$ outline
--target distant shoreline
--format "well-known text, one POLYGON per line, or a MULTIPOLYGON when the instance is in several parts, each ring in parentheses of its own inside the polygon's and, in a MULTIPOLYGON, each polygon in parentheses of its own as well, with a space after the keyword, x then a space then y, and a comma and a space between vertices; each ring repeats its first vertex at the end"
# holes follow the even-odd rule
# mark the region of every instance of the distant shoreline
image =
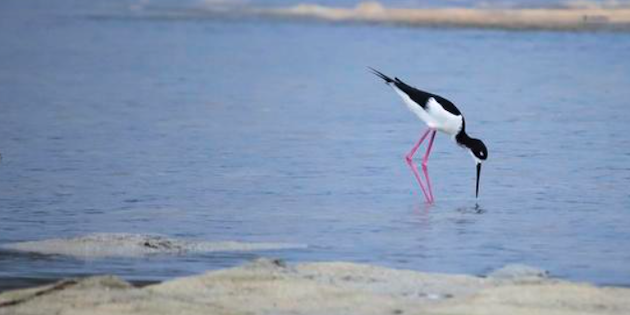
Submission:
POLYGON ((630 31, 630 8, 626 7, 613 8, 593 6, 589 7, 549 8, 519 9, 477 8, 392 8, 386 7, 375 1, 361 3, 352 8, 334 7, 311 4, 302 4, 290 7, 276 8, 239 7, 235 8, 217 7, 208 4, 204 9, 216 14, 231 14, 257 16, 280 19, 309 19, 332 22, 349 22, 432 27, 483 28, 514 30, 543 30, 576 31, 610 30, 619 31, 630 31))

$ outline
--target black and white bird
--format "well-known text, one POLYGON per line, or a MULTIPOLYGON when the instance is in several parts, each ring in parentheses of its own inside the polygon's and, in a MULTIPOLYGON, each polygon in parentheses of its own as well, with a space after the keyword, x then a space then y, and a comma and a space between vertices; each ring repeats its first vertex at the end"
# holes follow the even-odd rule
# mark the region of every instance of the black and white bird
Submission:
POLYGON ((428 173, 427 164, 435 136, 437 131, 443 132, 453 137, 454 141, 460 146, 468 150, 471 154, 476 164, 476 197, 478 197, 479 189, 479 181, 482 163, 488 158, 488 151, 485 145, 481 140, 469 137, 466 131, 465 119, 456 106, 450 101, 438 95, 423 91, 415 88, 405 83, 397 78, 393 79, 374 69, 370 68, 373 73, 382 79, 401 97, 408 108, 426 124, 428 128, 422 135, 419 140, 405 157, 407 163, 412 170, 423 192, 428 203, 433 203, 434 201, 431 184, 428 173), (422 161, 422 167, 428 188, 428 193, 423 184, 417 169, 416 165, 413 161, 413 156, 416 152, 421 144, 429 134, 431 135, 427 149, 422 161))

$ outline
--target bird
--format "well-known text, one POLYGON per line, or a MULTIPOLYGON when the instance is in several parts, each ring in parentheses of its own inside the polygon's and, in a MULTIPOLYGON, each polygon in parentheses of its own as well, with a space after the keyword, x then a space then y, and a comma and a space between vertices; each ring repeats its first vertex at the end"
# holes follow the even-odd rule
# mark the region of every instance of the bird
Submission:
POLYGON ((476 165, 476 182, 475 197, 479 198, 479 183, 482 163, 488 159, 488 150, 483 141, 469 136, 466 132, 466 125, 464 117, 458 108, 449 100, 441 96, 412 87, 396 77, 393 79, 368 66, 372 73, 385 81, 402 99, 410 111, 426 124, 428 128, 420 137, 418 141, 405 156, 405 161, 412 171, 428 203, 432 205, 435 201, 433 196, 431 183, 428 173, 428 161, 437 131, 442 132, 452 137, 457 145, 467 150, 471 155, 476 165), (413 157, 420 146, 430 134, 430 139, 424 156, 422 160, 422 170, 428 186, 428 193, 423 184, 413 157))

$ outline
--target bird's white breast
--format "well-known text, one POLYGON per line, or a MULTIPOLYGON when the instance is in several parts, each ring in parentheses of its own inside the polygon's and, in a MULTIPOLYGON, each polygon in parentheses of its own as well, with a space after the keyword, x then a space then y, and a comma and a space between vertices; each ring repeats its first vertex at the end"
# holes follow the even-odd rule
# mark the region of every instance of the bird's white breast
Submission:
POLYGON ((431 127, 437 129, 446 133, 453 136, 457 134, 461 129, 463 124, 463 120, 461 115, 456 115, 444 109, 442 105, 438 101, 431 97, 427 102, 426 107, 426 111, 433 121, 433 126, 429 125, 431 127))
POLYGON ((401 97, 411 112, 415 114, 431 128, 438 130, 453 136, 457 134, 461 129, 463 124, 462 115, 455 115, 445 110, 439 102, 432 97, 428 99, 425 108, 424 108, 412 100, 409 96, 394 85, 391 85, 394 89, 401 97))

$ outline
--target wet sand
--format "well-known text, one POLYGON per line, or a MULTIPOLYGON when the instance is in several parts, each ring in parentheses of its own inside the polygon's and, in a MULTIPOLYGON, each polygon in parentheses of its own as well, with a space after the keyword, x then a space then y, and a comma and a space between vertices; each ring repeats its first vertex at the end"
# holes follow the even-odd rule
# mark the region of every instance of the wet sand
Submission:
POLYGON ((343 262, 307 263, 288 265, 279 260, 261 259, 240 267, 210 272, 202 275, 181 278, 141 288, 137 288, 114 276, 105 276, 64 280, 52 285, 29 289, 10 291, 0 294, 0 314, 237 314, 533 314, 630 314, 630 289, 602 287, 547 278, 543 273, 522 267, 512 267, 494 273, 486 277, 424 273, 343 262))
MULTIPOLYGON (((375 1, 362 2, 354 8, 348 8, 325 6, 314 4, 304 4, 283 8, 248 8, 239 7, 240 14, 247 13, 255 15, 277 18, 302 18, 338 22, 351 22, 401 24, 413 26, 436 26, 490 28, 523 30, 530 29, 561 30, 595 30, 599 29, 616 30, 630 30, 630 7, 608 7, 595 5, 555 8, 511 9, 489 8, 433 8, 429 9, 411 8, 392 8, 386 7, 375 1)), ((216 12, 230 12, 225 7, 221 6, 216 12)), ((210 10, 218 9, 215 5, 210 4, 206 7, 210 10)))
POLYGON ((295 249, 302 249, 308 246, 304 244, 273 243, 226 241, 214 241, 188 240, 168 237, 160 235, 121 233, 96 233, 68 238, 59 238, 3 244, 0 248, 17 251, 53 255, 51 254, 71 256, 83 259, 94 259, 108 257, 137 257, 158 254, 176 254, 222 252, 234 252, 295 249))

